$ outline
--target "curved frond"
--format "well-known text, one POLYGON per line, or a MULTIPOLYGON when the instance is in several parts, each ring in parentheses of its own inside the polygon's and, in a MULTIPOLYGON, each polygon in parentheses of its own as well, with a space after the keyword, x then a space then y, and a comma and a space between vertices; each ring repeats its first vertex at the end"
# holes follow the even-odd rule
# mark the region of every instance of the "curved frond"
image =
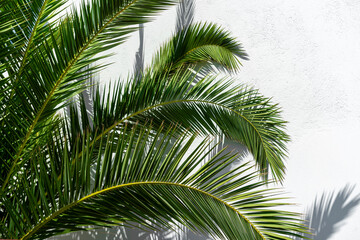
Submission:
POLYGON ((209 153, 208 140, 204 140, 195 150, 189 151, 190 146, 194 144, 195 134, 186 140, 186 134, 179 138, 176 142, 172 143, 176 129, 161 130, 156 128, 157 135, 151 136, 152 129, 135 127, 132 132, 119 139, 114 139, 112 134, 102 140, 107 147, 100 152, 96 152, 85 135, 82 142, 72 153, 67 143, 57 144, 49 143, 45 152, 38 152, 33 158, 31 171, 21 183, 25 191, 14 196, 15 200, 12 204, 3 199, 9 213, 18 208, 19 215, 10 215, 8 222, 10 231, 8 237, 26 239, 32 238, 41 239, 66 232, 80 230, 86 225, 103 226, 125 225, 129 222, 136 222, 150 228, 152 222, 157 227, 171 227, 175 224, 183 224, 198 232, 209 232, 212 236, 227 239, 290 239, 290 236, 298 236, 304 229, 296 213, 275 210, 274 207, 283 205, 274 199, 274 191, 262 189, 264 182, 253 182, 257 177, 256 173, 250 171, 248 164, 244 164, 230 171, 224 171, 238 156, 234 154, 220 152, 203 165, 202 163, 209 153), (91 167, 91 161, 94 157, 98 159, 95 165, 91 167), (86 152, 79 159, 77 156, 79 151, 86 152), (116 147, 110 142, 117 141, 116 147), (48 155, 51 161, 45 160, 48 155))
POLYGON ((164 71, 174 72, 178 69, 182 69, 190 67, 215 65, 226 70, 226 71, 233 72, 238 70, 241 64, 238 58, 247 59, 247 55, 243 49, 240 43, 230 36, 230 33, 213 23, 199 23, 195 24, 192 24, 176 33, 174 35, 168 42, 164 44, 156 54, 148 70, 150 71, 161 73, 166 72, 164 71))
MULTIPOLYGON (((179 123, 182 129, 188 129, 205 134, 224 134, 228 137, 245 145, 253 155, 257 165, 265 178, 269 177, 269 170, 277 180, 283 180, 285 170, 284 159, 286 155, 286 143, 289 139, 288 135, 284 132, 285 122, 280 115, 280 110, 277 105, 271 103, 269 99, 259 94, 256 90, 250 89, 243 85, 234 86, 233 82, 225 79, 218 80, 214 77, 207 77, 196 83, 192 83, 193 77, 190 72, 185 73, 181 71, 171 76, 165 75, 161 78, 150 74, 143 77, 140 82, 118 83, 113 92, 106 96, 98 91, 94 94, 93 123, 96 129, 102 127, 106 129, 100 134, 105 134, 119 128, 125 123, 145 123, 150 120, 158 126, 163 123, 170 125, 174 123, 179 123)), ((92 141, 98 141, 100 136, 92 141)), ((75 130, 73 136, 77 135, 75 130)))

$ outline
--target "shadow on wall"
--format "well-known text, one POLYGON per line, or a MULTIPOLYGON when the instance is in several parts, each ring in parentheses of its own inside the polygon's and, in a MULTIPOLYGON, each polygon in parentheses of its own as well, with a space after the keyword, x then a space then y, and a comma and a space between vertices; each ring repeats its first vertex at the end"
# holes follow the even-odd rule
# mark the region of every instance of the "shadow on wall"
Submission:
MULTIPOLYGON (((329 193, 323 193, 320 197, 316 197, 311 207, 306 211, 305 219, 308 224, 308 226, 313 235, 307 235, 308 238, 315 240, 326 240, 330 238, 334 233, 336 233, 341 226, 341 222, 350 216, 360 202, 360 194, 353 197, 351 197, 355 186, 345 185, 336 195, 335 192, 329 193)), ((298 240, 301 238, 296 238, 298 240)))
POLYGON ((139 24, 139 46, 138 50, 135 55, 134 72, 135 77, 140 77, 142 72, 143 72, 144 66, 144 54, 145 56, 144 49, 144 26, 143 24, 139 24))
POLYGON ((126 227, 119 227, 115 228, 104 228, 95 230, 78 232, 75 234, 70 234, 64 235, 60 238, 55 238, 58 239, 85 240, 99 239, 104 240, 125 240, 129 239, 144 240, 185 240, 183 239, 190 240, 211 240, 211 238, 204 236, 199 235, 189 230, 184 228, 180 234, 176 233, 171 230, 157 232, 147 231, 141 231, 138 229, 134 229, 126 227))
POLYGON ((130 228, 126 229, 126 237, 125 239, 148 240, 181 240, 185 239, 190 240, 211 240, 211 238, 210 238, 196 234, 189 230, 185 228, 182 228, 182 230, 180 234, 174 232, 174 231, 170 230, 159 232, 141 232, 140 233, 138 229, 128 229, 130 228))

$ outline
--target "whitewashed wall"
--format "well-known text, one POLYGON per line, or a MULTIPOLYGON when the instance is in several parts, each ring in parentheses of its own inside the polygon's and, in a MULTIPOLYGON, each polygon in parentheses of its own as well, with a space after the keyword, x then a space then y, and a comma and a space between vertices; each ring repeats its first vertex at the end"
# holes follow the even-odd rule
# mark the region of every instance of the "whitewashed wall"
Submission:
MULTIPOLYGON (((244 62, 242 70, 236 77, 240 83, 246 83, 258 89, 266 96, 271 97, 282 106, 284 118, 289 121, 288 128, 292 141, 289 145, 289 157, 287 163, 287 176, 284 184, 285 190, 299 205, 291 209, 306 213, 314 209, 327 212, 323 218, 313 217, 312 227, 320 229, 318 236, 313 238, 320 240, 330 239, 335 240, 360 239, 360 214, 359 199, 355 196, 360 193, 360 43, 360 0, 321 0, 315 1, 307 0, 299 1, 291 0, 253 1, 237 0, 218 1, 214 0, 196 0, 195 20, 216 22, 230 30, 243 44, 250 57, 250 61, 244 62), (330 193, 335 200, 331 205, 325 201, 312 207, 316 198, 329 199, 330 193), (352 192, 344 186, 348 184, 355 187, 352 192)), ((152 54, 161 42, 169 38, 171 33, 175 28, 176 9, 172 8, 157 18, 153 23, 145 25, 145 62, 149 63, 152 54)), ((125 77, 133 68, 135 54, 139 45, 138 32, 131 37, 127 43, 116 49, 117 55, 110 60, 116 62, 100 75, 104 84, 110 79, 117 80, 119 76, 125 77)), ((120 235, 113 231, 108 234, 104 231, 72 235, 76 239, 118 239, 120 235)), ((156 239, 156 236, 145 236, 132 230, 128 235, 133 239, 156 239)), ((207 239, 188 235, 185 239, 207 239)), ((171 234, 162 239, 174 239, 171 234)))

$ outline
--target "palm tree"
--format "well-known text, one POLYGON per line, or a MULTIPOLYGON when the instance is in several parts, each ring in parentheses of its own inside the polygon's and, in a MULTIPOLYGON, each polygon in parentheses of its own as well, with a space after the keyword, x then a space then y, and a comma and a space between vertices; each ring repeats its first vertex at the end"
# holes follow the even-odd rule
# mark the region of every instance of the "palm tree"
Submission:
POLYGON ((274 209, 279 203, 276 191, 266 189, 269 175, 281 182, 284 178, 287 135, 284 131, 284 122, 279 115, 280 109, 256 91, 243 85, 235 86, 231 80, 200 74, 213 65, 231 73, 237 71, 241 65, 239 59, 247 57, 240 44, 226 31, 215 24, 205 23, 192 24, 176 32, 170 40, 161 47, 151 63, 143 72, 103 90, 89 80, 98 71, 106 67, 95 62, 106 57, 103 52, 124 42, 129 34, 137 30, 139 25, 148 22, 156 14, 174 4, 176 0, 92 0, 67 14, 59 9, 65 9, 66 0, 3 0, 0 4, 0 123, 1 149, 0 210, 1 214, 0 237, 16 239, 42 239, 59 234, 99 227, 140 224, 146 229, 173 228, 178 225, 185 225, 194 231, 225 239, 288 239, 292 236, 300 236, 305 231, 298 214, 274 209), (253 170, 252 165, 244 164, 230 171, 222 171, 240 156, 235 153, 226 153, 222 150, 211 157, 208 147, 212 141, 210 136, 220 134, 245 145, 253 155, 258 172, 253 170), (91 104, 88 104, 82 92, 90 90, 91 104), (194 148, 194 141, 197 136, 205 136, 204 140, 194 148), (68 107, 68 114, 61 114, 68 107))

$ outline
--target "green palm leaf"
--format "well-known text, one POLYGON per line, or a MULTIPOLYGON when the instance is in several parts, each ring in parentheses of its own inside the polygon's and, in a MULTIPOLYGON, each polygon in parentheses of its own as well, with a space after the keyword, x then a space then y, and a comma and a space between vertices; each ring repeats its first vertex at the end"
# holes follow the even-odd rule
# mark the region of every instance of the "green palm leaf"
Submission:
POLYGON ((238 58, 247 59, 247 56, 240 43, 230 36, 230 33, 213 23, 196 23, 188 26, 176 33, 168 42, 164 44, 156 54, 149 68, 150 71, 162 73, 162 72, 167 71, 173 72, 179 69, 183 69, 187 67, 195 67, 200 65, 203 68, 210 65, 215 65, 218 67, 230 72, 237 71, 241 64, 238 58))
MULTIPOLYGON (((134 82, 118 83, 111 95, 101 94, 98 89, 94 94, 93 117, 87 115, 84 106, 78 117, 71 117, 73 126, 81 126, 77 121, 88 124, 88 119, 93 118, 93 129, 104 128, 98 137, 93 139, 94 143, 99 141, 100 137, 116 129, 120 129, 124 123, 132 123, 139 122, 143 124, 150 120, 157 126, 164 124, 170 125, 175 122, 181 125, 180 130, 188 129, 192 131, 199 132, 204 135, 211 134, 215 135, 224 134, 228 137, 245 145, 253 155, 258 167, 265 178, 269 177, 269 170, 275 178, 281 181, 284 177, 285 167, 283 160, 286 156, 286 142, 290 139, 284 131, 285 123, 280 116, 280 110, 277 105, 271 104, 270 99, 261 96, 256 90, 250 89, 243 85, 234 87, 233 82, 225 79, 218 80, 214 77, 207 77, 196 83, 193 83, 194 78, 191 72, 181 71, 171 75, 165 74, 160 78, 156 75, 149 74, 143 77, 141 81, 134 82)), ((78 136, 80 128, 74 127, 71 135, 78 136)), ((84 124, 81 129, 92 128, 84 124)))
POLYGON ((32 171, 27 174, 27 180, 22 181, 21 185, 24 189, 24 193, 17 193, 13 204, 2 198, 9 213, 18 209, 19 214, 9 216, 7 226, 10 230, 6 237, 26 239, 31 238, 40 239, 71 231, 77 231, 88 225, 103 226, 125 225, 129 222, 137 222, 146 227, 161 227, 171 228, 174 224, 181 223, 198 232, 208 232, 214 237, 229 239, 290 239, 290 236, 298 236, 304 229, 297 214, 284 211, 277 211, 272 207, 283 205, 274 200, 273 191, 261 189, 265 183, 252 181, 258 177, 256 173, 249 171, 250 166, 244 164, 230 171, 223 171, 239 156, 221 151, 204 165, 201 164, 209 153, 208 140, 204 140, 195 150, 189 151, 190 146, 194 144, 195 134, 185 141, 186 133, 174 143, 171 142, 177 129, 160 130, 156 129, 157 134, 152 136, 153 129, 134 127, 130 134, 126 134, 120 139, 115 139, 113 134, 102 140, 107 147, 100 152, 95 152, 90 140, 84 136, 82 144, 77 146, 76 150, 71 153, 67 142, 48 144, 46 151, 37 153, 32 162, 32 171), (91 161, 95 156, 98 160, 92 168, 91 161), (113 140, 117 142, 116 149, 111 149, 113 140), (86 152, 79 159, 78 155, 79 151, 86 152), (52 161, 47 161, 47 155, 52 161))

